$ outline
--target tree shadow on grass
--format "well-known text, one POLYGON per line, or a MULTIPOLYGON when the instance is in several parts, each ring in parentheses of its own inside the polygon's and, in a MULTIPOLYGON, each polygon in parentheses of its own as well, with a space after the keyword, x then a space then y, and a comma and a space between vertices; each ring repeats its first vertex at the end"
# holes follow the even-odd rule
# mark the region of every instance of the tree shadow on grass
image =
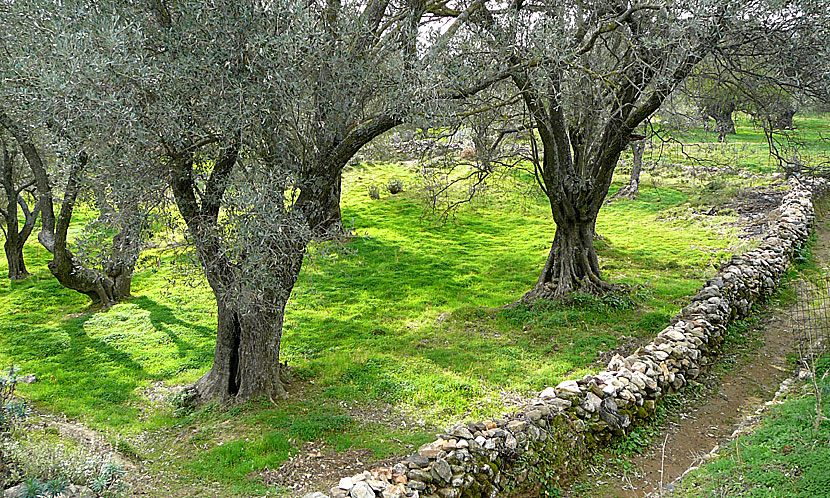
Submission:
POLYGON ((176 316, 174 310, 151 299, 146 296, 133 297, 129 302, 148 312, 149 312, 149 319, 152 325, 155 329, 165 333, 173 342, 177 347, 181 358, 192 356, 200 350, 200 347, 196 346, 189 342, 182 340, 180 336, 170 326, 179 326, 190 330, 197 335, 208 339, 212 339, 216 337, 216 330, 199 324, 184 321, 176 316))

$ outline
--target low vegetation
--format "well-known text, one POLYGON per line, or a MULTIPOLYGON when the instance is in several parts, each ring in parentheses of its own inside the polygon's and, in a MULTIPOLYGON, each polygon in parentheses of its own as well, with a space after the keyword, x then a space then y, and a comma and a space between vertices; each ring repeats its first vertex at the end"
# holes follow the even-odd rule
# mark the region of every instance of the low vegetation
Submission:
MULTIPOLYGON (((603 208, 597 226, 599 252, 605 278, 631 286, 630 292, 602 297, 578 295, 568 302, 510 306, 535 280, 553 234, 544 196, 499 188, 456 211, 450 221, 430 216, 417 187, 417 173, 405 163, 356 163, 349 168, 344 179, 343 220, 356 234, 346 244, 314 244, 288 307, 282 357, 288 366, 290 401, 253 402, 224 409, 212 404, 194 411, 185 404, 171 403, 179 386, 194 382, 212 364, 215 318, 213 295, 203 285, 181 278, 173 261, 181 256, 174 250, 145 250, 136 271, 131 300, 105 309, 86 309, 85 297, 62 288, 45 269, 46 253, 33 242, 25 248, 32 279, 0 282, 0 308, 4 317, 0 339, 0 363, 13 364, 41 379, 21 392, 40 411, 63 414, 105 434, 122 453, 153 471, 177 469, 186 482, 209 478, 226 493, 261 493, 267 488, 257 473, 278 467, 308 442, 322 443, 327 450, 368 449, 379 459, 408 451, 430 438, 433 428, 457 420, 496 416, 514 402, 568 377, 578 377, 600 367, 608 351, 632 348, 655 334, 726 257, 750 244, 737 236, 731 191, 770 183, 770 177, 738 170, 711 177, 708 189, 692 188, 683 169, 646 153, 655 165, 637 200, 619 200, 603 208), (391 184, 411 186, 394 195, 385 192, 375 201, 366 197, 367 188, 391 184)), ((734 148, 755 140, 759 132, 740 120, 734 148)), ((533 183, 519 172, 500 181, 533 183)))

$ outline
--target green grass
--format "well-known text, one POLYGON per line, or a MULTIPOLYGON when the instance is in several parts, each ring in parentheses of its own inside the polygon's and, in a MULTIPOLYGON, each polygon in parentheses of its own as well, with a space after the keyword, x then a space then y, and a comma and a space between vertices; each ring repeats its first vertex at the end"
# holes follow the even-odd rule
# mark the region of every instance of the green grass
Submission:
POLYGON ((287 311, 281 357, 291 365, 290 400, 274 404, 254 402, 222 411, 211 405, 191 414, 176 416, 168 403, 152 403, 142 394, 160 380, 167 386, 192 383, 210 367, 215 339, 215 303, 207 286, 176 273, 171 252, 147 251, 134 279, 133 299, 105 310, 87 309, 87 298, 60 287, 45 268, 46 253, 32 240, 25 251, 32 278, 22 282, 0 281, 0 365, 14 363, 41 379, 20 391, 40 409, 69 416, 107 434, 111 441, 160 470, 171 466, 187 480, 202 481, 209 473, 227 493, 261 493, 262 485, 247 475, 278 466, 309 440, 323 441, 332 449, 369 448, 380 458, 410 450, 431 437, 428 428, 461 420, 498 416, 505 408, 505 396, 529 395, 565 379, 598 370, 598 352, 652 337, 729 254, 745 247, 727 225, 732 216, 687 217, 700 197, 693 185, 678 180, 643 185, 639 200, 614 202, 603 209, 597 224, 599 257, 606 279, 636 286, 631 294, 600 299, 582 296, 572 303, 501 308, 532 288, 555 232, 546 200, 502 191, 460 209, 447 224, 429 215, 418 193, 413 171, 403 163, 352 166, 345 174, 342 206, 345 225, 353 225, 359 236, 343 247, 320 245, 312 247, 287 311), (384 184, 395 176, 409 185, 405 193, 370 201, 367 190, 370 184, 384 184), (360 411, 368 407, 395 418, 423 419, 423 423, 392 429, 381 416, 373 418, 360 411))
MULTIPOLYGON (((792 395, 781 405, 773 409, 771 414, 764 417, 759 427, 750 434, 736 438, 718 457, 686 477, 677 496, 683 498, 718 496, 727 496, 737 498, 808 498, 830 496, 830 472, 827 467, 830 460, 830 422, 821 422, 818 431, 814 430, 815 404, 816 399, 811 385, 804 385, 801 394, 792 395)), ((830 381, 826 380, 819 385, 824 394, 822 409, 825 414, 830 411, 830 381)), ((819 368, 820 373, 830 367, 830 360, 826 356, 819 368)))

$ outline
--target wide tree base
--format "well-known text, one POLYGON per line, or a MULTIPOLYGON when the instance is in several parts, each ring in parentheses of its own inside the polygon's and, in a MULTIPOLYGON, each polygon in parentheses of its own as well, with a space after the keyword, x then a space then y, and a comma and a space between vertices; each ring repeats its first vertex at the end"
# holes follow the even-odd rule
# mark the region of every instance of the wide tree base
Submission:
POLYGON ((290 370, 287 363, 280 362, 276 377, 265 379, 257 375, 238 386, 234 385, 241 380, 237 377, 232 381, 224 369, 214 367, 192 385, 187 388, 194 393, 193 407, 212 401, 217 401, 221 405, 229 405, 246 402, 253 399, 262 398, 268 399, 272 403, 289 398, 290 370))
POLYGON ((639 183, 633 181, 628 184, 622 187, 610 196, 606 202, 608 204, 618 199, 623 199, 636 200, 639 194, 639 183))
POLYGON ((565 301, 569 300, 574 293, 581 294, 588 294, 600 296, 608 294, 627 291, 627 287, 600 280, 586 278, 580 281, 570 283, 566 285, 560 285, 556 282, 547 282, 543 284, 538 284, 524 295, 516 304, 521 303, 528 304, 538 300, 565 301))

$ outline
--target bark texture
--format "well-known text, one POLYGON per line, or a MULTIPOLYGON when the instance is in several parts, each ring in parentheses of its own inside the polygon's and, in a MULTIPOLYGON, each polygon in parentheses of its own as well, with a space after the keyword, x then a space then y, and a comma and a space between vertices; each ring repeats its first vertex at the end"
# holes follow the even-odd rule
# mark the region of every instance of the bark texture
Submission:
POLYGON ((202 401, 216 399, 223 403, 245 400, 264 396, 272 399, 285 396, 285 390, 281 381, 280 346, 285 306, 300 272, 306 241, 298 240, 287 243, 282 239, 273 243, 282 245, 275 252, 286 256, 278 262, 272 286, 248 298, 238 290, 238 279, 245 278, 239 267, 245 262, 230 261, 223 251, 219 233, 218 216, 227 184, 237 160, 238 144, 233 143, 220 152, 203 194, 199 196, 193 172, 193 158, 190 153, 171 157, 170 166, 171 185, 178 209, 186 223, 200 262, 217 301, 217 337, 212 368, 194 385, 202 401))
POLYGON ((318 237, 323 238, 342 234, 344 230, 340 206, 343 165, 330 165, 319 169, 325 173, 310 181, 300 192, 297 202, 301 207, 309 225, 318 237))
POLYGON ((285 300, 279 300, 279 309, 258 310, 248 306, 243 310, 237 308, 232 304, 218 302, 217 342, 215 347, 214 362, 211 370, 194 384, 202 399, 217 399, 223 402, 239 401, 260 397, 275 399, 287 395, 281 379, 280 348, 285 300))

